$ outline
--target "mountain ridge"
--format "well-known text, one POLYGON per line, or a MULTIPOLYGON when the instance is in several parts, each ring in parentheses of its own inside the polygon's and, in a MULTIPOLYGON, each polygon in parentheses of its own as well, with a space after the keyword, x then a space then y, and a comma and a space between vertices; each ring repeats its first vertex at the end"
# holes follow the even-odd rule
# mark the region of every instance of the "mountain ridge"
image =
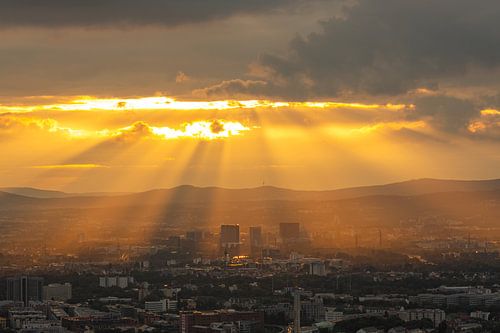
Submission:
POLYGON ((355 186, 335 189, 317 190, 308 190, 294 189, 270 185, 251 187, 236 188, 215 186, 199 186, 188 184, 184 184, 168 188, 155 188, 147 190, 134 192, 108 192, 104 191, 94 192, 67 192, 56 190, 31 187, 0 187, 0 192, 10 193, 28 197, 41 198, 83 197, 98 196, 115 196, 136 194, 161 191, 197 189, 204 190, 224 190, 231 191, 254 190, 269 190, 293 192, 316 193, 338 192, 389 187, 407 186, 412 184, 433 183, 435 184, 440 183, 454 184, 454 186, 465 185, 471 186, 485 184, 494 184, 492 188, 500 188, 500 178, 496 178, 480 180, 441 179, 433 178, 420 178, 394 182, 380 184, 355 186))
POLYGON ((331 201, 372 196, 416 196, 425 194, 449 192, 478 192, 500 190, 500 179, 482 180, 444 180, 425 178, 394 183, 320 191, 293 190, 271 186, 264 186, 253 188, 231 189, 216 187, 198 187, 190 185, 183 185, 168 189, 154 189, 149 191, 126 194, 91 194, 76 195, 58 191, 48 191, 30 188, 28 192, 36 194, 43 197, 24 196, 17 193, 4 192, 0 187, 0 208, 4 209, 35 206, 40 207, 58 208, 129 205, 161 205, 185 202, 197 203, 212 202, 278 201, 331 201), (51 193, 57 197, 50 197, 51 193))

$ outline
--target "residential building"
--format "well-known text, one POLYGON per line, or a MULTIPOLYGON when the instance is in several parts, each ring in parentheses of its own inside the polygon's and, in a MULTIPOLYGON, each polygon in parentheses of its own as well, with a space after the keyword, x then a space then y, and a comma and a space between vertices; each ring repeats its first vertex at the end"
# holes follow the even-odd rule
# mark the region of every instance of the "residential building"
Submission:
POLYGON ((182 311, 180 314, 180 333, 193 333, 200 332, 200 330, 206 330, 213 323, 223 323, 244 322, 237 325, 246 329, 246 333, 260 332, 263 330, 264 320, 264 315, 262 312, 248 311, 222 310, 217 310, 213 311, 182 311))

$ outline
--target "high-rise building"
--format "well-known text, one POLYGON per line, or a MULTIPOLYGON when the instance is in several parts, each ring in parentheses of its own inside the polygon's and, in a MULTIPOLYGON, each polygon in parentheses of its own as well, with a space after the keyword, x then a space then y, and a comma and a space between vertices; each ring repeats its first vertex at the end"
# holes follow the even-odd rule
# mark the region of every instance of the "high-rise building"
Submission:
POLYGON ((240 243, 240 232, 239 225, 221 225, 220 230, 220 246, 221 252, 233 256, 239 255, 240 243))
POLYGON ((297 289, 294 293, 294 323, 293 332, 296 333, 300 333, 301 331, 301 300, 300 293, 297 289))
POLYGON ((279 228, 279 234, 282 241, 298 240, 300 236, 300 224, 298 223, 280 223, 279 228))
POLYGON ((7 278, 7 299, 14 301, 23 302, 25 306, 28 306, 30 301, 42 301, 43 297, 43 278, 37 277, 24 276, 15 277, 7 278))
POLYGON ((181 237, 179 236, 170 236, 167 240, 167 246, 173 249, 178 250, 181 248, 181 237))
POLYGON ((203 231, 199 230, 192 230, 186 232, 186 239, 188 239, 197 242, 203 240, 203 231))
POLYGON ((252 256, 255 257, 260 257, 261 255, 263 243, 262 232, 262 228, 260 227, 250 227, 249 229, 250 247, 250 251, 252 256))
POLYGON ((240 234, 239 225, 235 224, 237 225, 221 225, 221 229, 220 238, 221 243, 239 243, 240 239, 240 234))

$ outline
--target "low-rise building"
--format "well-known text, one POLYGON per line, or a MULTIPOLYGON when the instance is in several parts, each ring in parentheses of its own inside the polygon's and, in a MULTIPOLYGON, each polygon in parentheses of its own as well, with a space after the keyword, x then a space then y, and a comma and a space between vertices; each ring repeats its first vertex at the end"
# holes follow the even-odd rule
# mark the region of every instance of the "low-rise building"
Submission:
POLYGON ((104 277, 99 277, 99 286, 102 287, 106 288, 113 287, 118 287, 123 289, 127 288, 129 284, 134 283, 134 281, 133 277, 129 276, 102 276, 104 277))
POLYGON ((342 321, 344 316, 343 312, 335 310, 337 309, 333 307, 325 307, 325 320, 331 322, 335 322, 342 321))
POLYGON ((37 310, 30 308, 15 308, 8 311, 9 324, 10 328, 17 330, 21 329, 30 322, 35 321, 46 320, 46 315, 44 315, 42 311, 37 310))
POLYGON ((446 320, 446 315, 444 311, 439 309, 409 309, 407 310, 402 310, 397 313, 400 319, 406 322, 410 321, 414 321, 424 319, 428 319, 432 321, 435 327, 436 327, 442 322, 446 320))
POLYGON ((157 313, 167 312, 167 300, 165 299, 163 299, 159 301, 149 301, 145 302, 145 310, 157 313))
POLYGON ((232 330, 235 326, 240 332, 248 333, 261 332, 264 328, 264 315, 262 312, 248 311, 222 310, 217 310, 213 311, 184 311, 180 313, 180 333, 187 333, 211 332, 210 324, 215 323, 237 323, 237 325, 231 325, 225 328, 232 330))
POLYGON ((62 301, 64 302, 72 298, 72 286, 70 283, 60 284, 56 283, 54 284, 50 284, 46 286, 43 287, 43 299, 45 300, 49 300, 62 301))
POLYGON ((478 311, 473 311, 475 312, 471 312, 470 315, 471 318, 475 318, 487 321, 489 320, 490 312, 478 311))

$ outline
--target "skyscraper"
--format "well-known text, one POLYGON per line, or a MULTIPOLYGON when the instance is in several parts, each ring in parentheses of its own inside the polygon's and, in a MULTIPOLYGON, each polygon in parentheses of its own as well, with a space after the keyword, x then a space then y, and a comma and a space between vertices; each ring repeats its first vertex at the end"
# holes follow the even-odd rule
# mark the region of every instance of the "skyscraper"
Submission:
POLYGON ((300 333, 301 331, 301 300, 300 291, 295 289, 294 294, 294 327, 293 332, 296 333, 300 333))
POLYGON ((221 225, 220 230, 220 248, 222 253, 226 253, 231 256, 239 255, 240 239, 240 232, 239 225, 221 225))
POLYGON ((300 224, 298 223, 280 223, 279 228, 279 234, 282 241, 298 240, 300 236, 300 224))
POLYGON ((240 234, 239 225, 235 224, 237 225, 221 225, 221 231, 220 235, 221 239, 221 243, 239 243, 240 238, 240 234))
POLYGON ((249 229, 250 247, 250 251, 252 256, 254 257, 258 257, 260 256, 263 244, 262 232, 262 228, 260 227, 250 227, 249 229))
POLYGON ((203 240, 203 231, 199 230, 192 230, 186 232, 186 239, 188 239, 197 242, 203 240))
POLYGON ((7 278, 7 299, 14 301, 23 302, 25 306, 28 306, 30 301, 42 301, 43 297, 43 278, 38 277, 21 276, 15 277, 7 278))

